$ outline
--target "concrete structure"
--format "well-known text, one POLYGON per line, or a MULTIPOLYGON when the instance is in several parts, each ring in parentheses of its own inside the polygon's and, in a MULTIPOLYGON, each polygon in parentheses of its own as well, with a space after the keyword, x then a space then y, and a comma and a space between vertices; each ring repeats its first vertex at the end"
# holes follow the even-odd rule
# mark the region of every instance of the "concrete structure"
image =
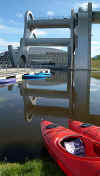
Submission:
POLYGON ((17 66, 19 53, 19 48, 14 49, 12 45, 8 45, 8 48, 9 58, 13 67, 16 66, 17 66))
MULTIPOLYGON (((55 67, 56 68, 65 68, 67 64, 68 65, 67 61, 69 60, 66 60, 67 56, 67 52, 65 51, 53 48, 43 47, 38 47, 34 46, 36 47, 30 47, 29 49, 29 53, 27 53, 27 50, 25 51, 21 57, 20 62, 21 60, 20 65, 22 67, 30 67, 34 68, 39 67, 44 67, 48 68, 47 67, 51 68, 55 67), (25 58, 27 58, 26 56, 28 55, 28 59, 25 58), (24 54, 26 53, 27 55, 24 54)), ((23 48, 26 49, 26 47, 23 48)))
POLYGON ((0 53, 0 68, 5 68, 10 66, 11 64, 11 60, 9 58, 9 52, 7 51, 5 52, 0 53))
POLYGON ((92 23, 100 24, 100 12, 98 11, 92 11, 92 3, 88 3, 86 9, 79 8, 78 12, 77 13, 72 9, 70 18, 54 19, 45 19, 35 20, 33 16, 31 11, 27 11, 25 14, 24 23, 24 34, 22 40, 21 38, 20 46, 20 50, 19 59, 23 57, 21 56, 24 56, 24 60, 28 61, 29 47, 32 46, 51 46, 64 46, 68 47, 68 59, 68 64, 69 68, 76 70, 82 69, 89 70, 91 69, 91 27, 92 23), (49 39, 44 38, 37 39, 35 34, 34 31, 35 28, 69 28, 71 32, 70 34, 71 34, 69 39, 65 38, 66 39, 61 38, 49 39), (26 49, 26 50, 24 49, 25 47, 26 49))

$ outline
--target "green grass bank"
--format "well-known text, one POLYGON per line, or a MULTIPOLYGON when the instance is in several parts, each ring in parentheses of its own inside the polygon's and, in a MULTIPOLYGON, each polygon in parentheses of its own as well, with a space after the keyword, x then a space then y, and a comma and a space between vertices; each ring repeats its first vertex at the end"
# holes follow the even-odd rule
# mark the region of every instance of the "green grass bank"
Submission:
POLYGON ((100 55, 96 56, 96 58, 92 58, 91 65, 92 63, 92 69, 98 71, 100 71, 100 55))
POLYGON ((24 164, 16 163, 0 163, 0 176, 64 176, 64 174, 59 167, 53 160, 50 161, 46 160, 36 159, 34 160, 25 162, 24 164))
POLYGON ((100 79, 100 55, 99 55, 97 56, 95 57, 97 58, 92 58, 91 65, 91 69, 92 67, 93 72, 91 72, 91 76, 97 79, 100 79))

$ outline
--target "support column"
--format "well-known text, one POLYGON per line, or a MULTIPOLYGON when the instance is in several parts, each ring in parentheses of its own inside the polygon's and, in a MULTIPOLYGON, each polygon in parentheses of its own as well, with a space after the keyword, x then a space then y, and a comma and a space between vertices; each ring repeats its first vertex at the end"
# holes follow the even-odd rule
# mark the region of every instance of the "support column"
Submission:
POLYGON ((71 55, 71 49, 72 49, 70 45, 68 47, 68 53, 67 51, 68 55, 67 58, 68 56, 68 60, 67 64, 70 69, 71 65, 71 58, 72 60, 71 55))
POLYGON ((29 57, 30 51, 30 46, 23 47, 25 48, 26 55, 25 53, 26 59, 26 64, 29 68, 31 65, 31 57, 29 57))
POLYGON ((77 40, 78 47, 76 52, 75 53, 75 58, 74 67, 75 71, 77 69, 83 69, 90 70, 91 62, 91 29, 92 13, 92 3, 88 3, 88 7, 87 11, 85 11, 81 8, 79 8, 78 15, 78 42, 77 40))
POLYGON ((74 37, 75 39, 74 34, 75 20, 75 16, 74 9, 72 9, 71 12, 71 42, 70 47, 71 45, 70 51, 71 55, 70 68, 73 69, 74 61, 74 47, 75 43, 74 45, 75 40, 74 37))
POLYGON ((83 120, 87 120, 89 113, 90 110, 89 109, 90 93, 90 73, 87 69, 87 71, 83 70, 77 70, 79 71, 75 71, 73 75, 73 88, 72 97, 73 109, 72 114, 73 112, 73 117, 76 117, 74 118, 81 121, 83 120))

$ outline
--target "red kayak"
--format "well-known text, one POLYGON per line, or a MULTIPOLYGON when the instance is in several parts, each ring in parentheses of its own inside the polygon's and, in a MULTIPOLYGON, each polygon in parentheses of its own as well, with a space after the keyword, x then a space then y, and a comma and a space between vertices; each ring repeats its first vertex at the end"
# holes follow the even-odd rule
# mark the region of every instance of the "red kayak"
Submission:
POLYGON ((41 123, 41 131, 45 146, 50 154, 56 161, 61 168, 67 176, 100 176, 100 145, 97 144, 90 140, 86 137, 77 133, 76 132, 53 123, 48 121, 43 120, 41 123), (96 147, 99 152, 96 153, 96 147))
POLYGON ((90 139, 94 140, 96 142, 100 143, 100 127, 87 123, 83 123, 79 121, 72 121, 70 118, 68 121, 68 125, 70 129, 75 131, 86 136, 90 139))

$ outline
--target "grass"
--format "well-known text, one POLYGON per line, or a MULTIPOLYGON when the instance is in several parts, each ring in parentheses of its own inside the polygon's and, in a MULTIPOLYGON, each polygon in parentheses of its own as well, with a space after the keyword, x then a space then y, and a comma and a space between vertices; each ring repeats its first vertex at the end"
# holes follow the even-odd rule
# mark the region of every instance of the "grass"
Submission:
POLYGON ((99 73, 100 69, 100 57, 97 58, 99 59, 92 59, 92 63, 91 61, 92 66, 92 70, 96 72, 91 72, 91 76, 97 79, 100 79, 100 71, 99 73))
POLYGON ((91 72, 91 76, 97 79, 100 79, 100 72, 91 72))
POLYGON ((100 59, 92 59, 91 65, 92 63, 92 69, 98 71, 100 71, 100 59))
POLYGON ((54 161, 50 160, 52 161, 46 160, 36 159, 34 160, 25 162, 24 164, 16 163, 0 163, 0 176, 64 176, 64 174, 54 161))

